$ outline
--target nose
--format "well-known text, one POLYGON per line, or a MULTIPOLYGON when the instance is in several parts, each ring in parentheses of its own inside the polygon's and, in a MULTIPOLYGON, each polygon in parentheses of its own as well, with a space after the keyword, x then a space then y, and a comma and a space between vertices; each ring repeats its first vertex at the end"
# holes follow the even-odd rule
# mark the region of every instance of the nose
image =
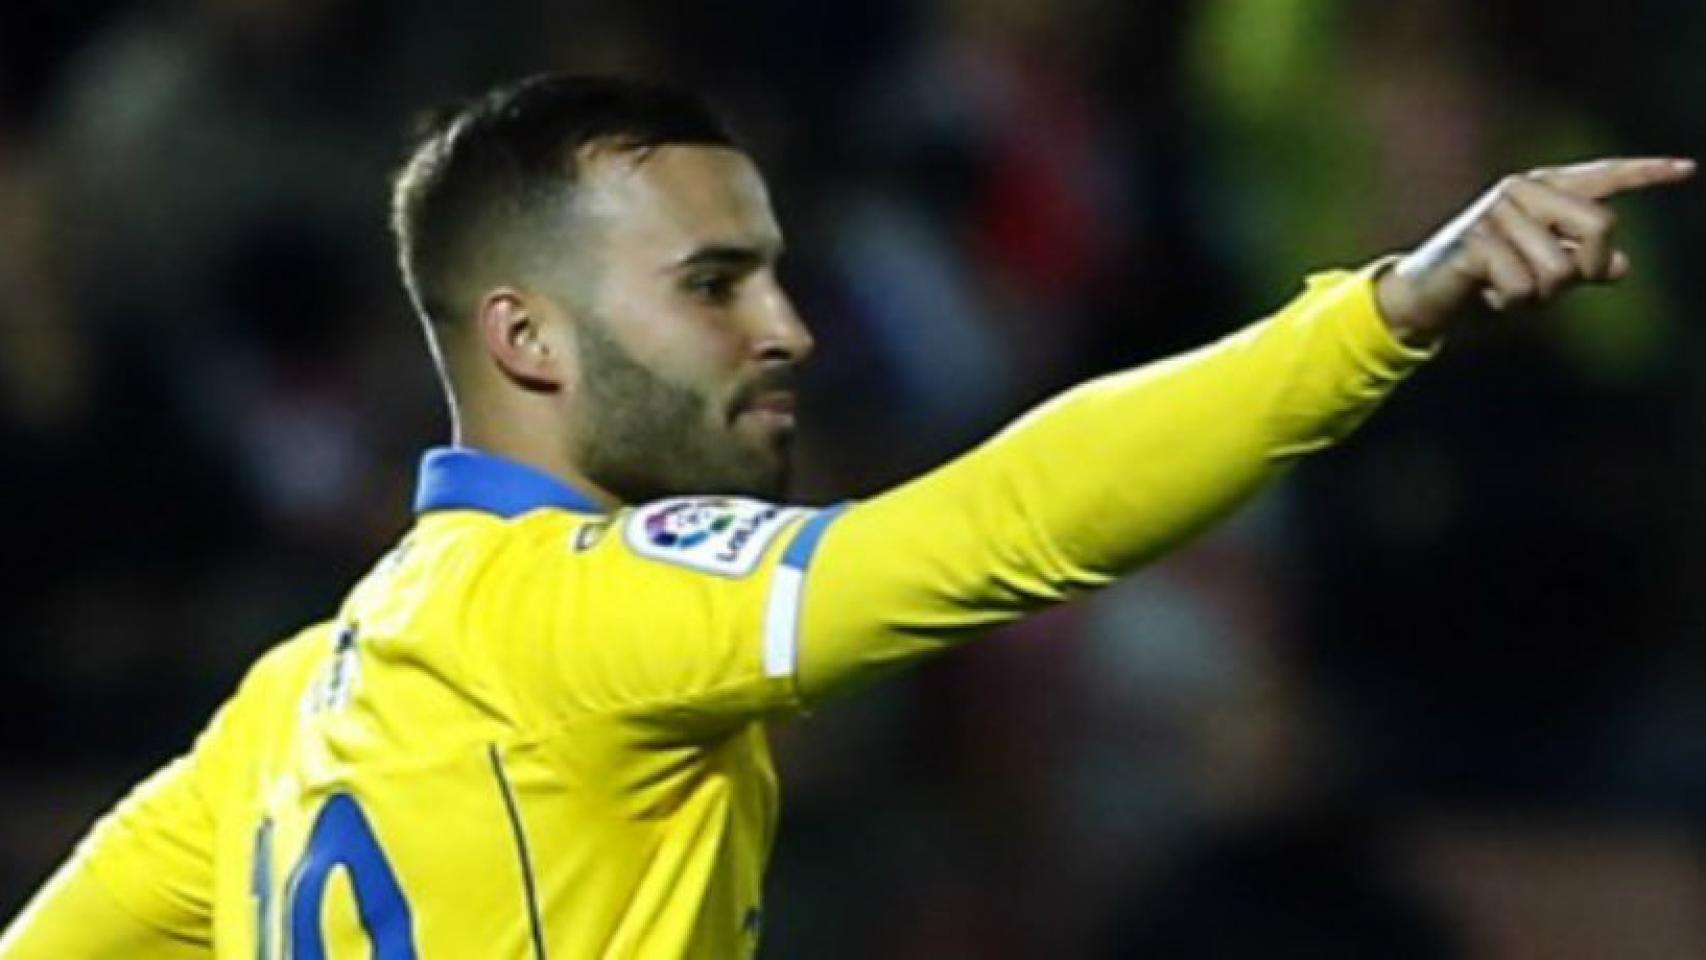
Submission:
POLYGON ((784 289, 772 279, 757 304, 752 349, 755 359, 765 362, 800 364, 808 358, 815 348, 815 341, 809 330, 799 316, 784 289))

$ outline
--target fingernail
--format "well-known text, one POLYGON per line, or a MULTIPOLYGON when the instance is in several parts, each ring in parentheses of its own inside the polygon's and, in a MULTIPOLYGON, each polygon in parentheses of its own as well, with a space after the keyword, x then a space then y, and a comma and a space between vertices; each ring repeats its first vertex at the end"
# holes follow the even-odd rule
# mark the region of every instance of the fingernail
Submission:
POLYGON ((1695 168, 1696 164, 1695 160, 1679 158, 1671 161, 1672 168, 1680 172, 1687 172, 1691 171, 1695 168))

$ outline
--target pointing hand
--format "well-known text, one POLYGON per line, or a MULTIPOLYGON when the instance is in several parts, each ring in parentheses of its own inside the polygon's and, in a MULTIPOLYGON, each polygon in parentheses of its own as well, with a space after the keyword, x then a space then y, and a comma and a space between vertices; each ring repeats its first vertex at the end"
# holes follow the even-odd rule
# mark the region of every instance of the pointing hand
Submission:
POLYGON ((1532 301, 1544 302, 1581 283, 1610 283, 1628 274, 1629 258, 1614 245, 1615 213, 1603 202, 1616 194, 1686 181, 1696 169, 1692 159, 1610 159, 1565 167, 1544 168, 1504 178, 1455 219, 1379 278, 1376 291, 1381 312, 1394 332, 1408 342, 1427 342, 1441 336, 1476 294, 1496 311, 1532 301))

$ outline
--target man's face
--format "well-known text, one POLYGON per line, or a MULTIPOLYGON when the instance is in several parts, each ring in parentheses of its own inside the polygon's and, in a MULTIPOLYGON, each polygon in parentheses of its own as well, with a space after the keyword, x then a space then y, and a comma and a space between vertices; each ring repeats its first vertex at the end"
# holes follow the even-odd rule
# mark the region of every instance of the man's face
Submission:
POLYGON ((795 373, 813 345, 775 275, 783 243, 762 179, 749 158, 730 148, 670 145, 644 154, 607 150, 584 159, 577 206, 579 229, 593 268, 586 297, 572 320, 579 374, 569 400, 577 425, 577 461, 593 481, 629 503, 686 493, 730 493, 779 498, 785 493, 795 413, 795 373))

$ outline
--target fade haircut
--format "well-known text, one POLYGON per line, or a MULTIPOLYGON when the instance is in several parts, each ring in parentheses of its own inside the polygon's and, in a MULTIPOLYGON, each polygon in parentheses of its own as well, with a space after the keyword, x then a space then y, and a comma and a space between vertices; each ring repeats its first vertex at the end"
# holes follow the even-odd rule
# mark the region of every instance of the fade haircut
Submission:
POLYGON ((435 330, 471 313, 480 295, 495 284, 524 281, 535 260, 543 256, 562 260, 562 244, 549 242, 566 235, 583 151, 592 148, 644 153, 664 145, 738 146, 731 135, 703 101, 690 93, 661 84, 618 77, 550 74, 530 77, 489 91, 483 96, 436 111, 422 124, 416 145, 394 178, 391 222, 403 283, 437 353, 435 330))

